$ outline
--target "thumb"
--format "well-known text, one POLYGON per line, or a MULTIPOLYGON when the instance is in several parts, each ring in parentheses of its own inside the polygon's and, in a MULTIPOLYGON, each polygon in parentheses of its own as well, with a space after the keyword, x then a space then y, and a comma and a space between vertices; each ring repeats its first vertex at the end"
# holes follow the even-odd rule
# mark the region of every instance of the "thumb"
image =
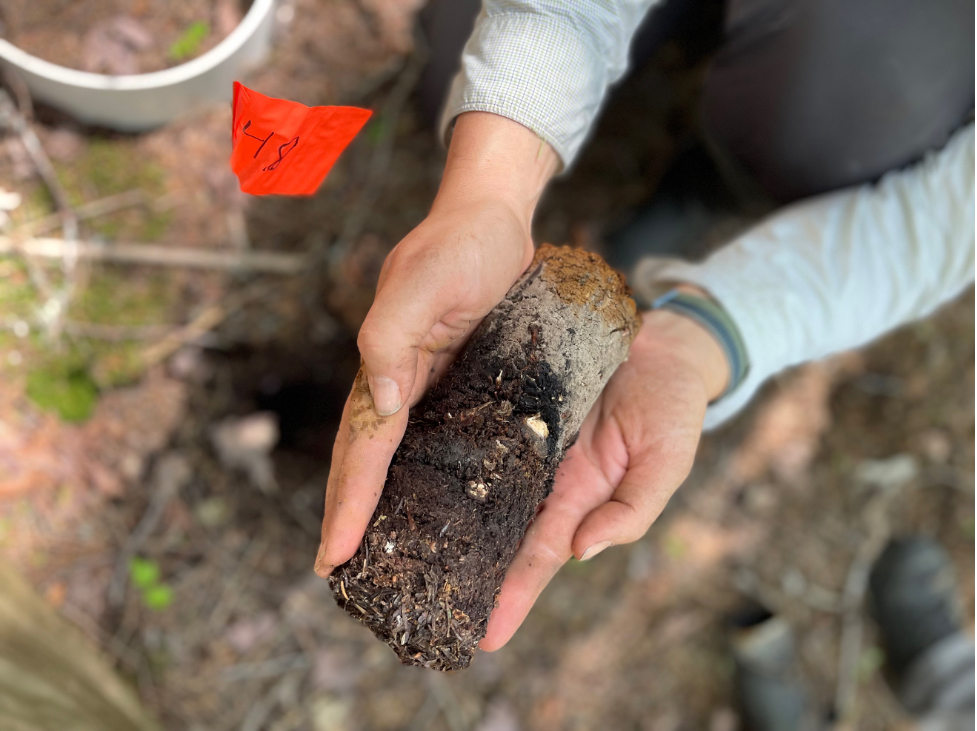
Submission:
POLYGON ((414 261, 398 267, 399 262, 391 262, 384 273, 375 300, 360 329, 357 342, 376 410, 380 416, 390 416, 409 403, 417 385, 419 355, 421 349, 436 350, 446 346, 463 334, 468 321, 461 321, 461 327, 452 330, 441 322, 457 305, 457 285, 446 279, 435 262, 414 261))

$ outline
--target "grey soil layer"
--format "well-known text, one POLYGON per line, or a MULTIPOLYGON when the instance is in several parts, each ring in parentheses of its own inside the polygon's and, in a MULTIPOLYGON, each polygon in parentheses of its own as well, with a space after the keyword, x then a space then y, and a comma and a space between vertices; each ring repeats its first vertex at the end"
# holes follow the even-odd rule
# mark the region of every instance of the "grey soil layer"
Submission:
MULTIPOLYGON (((484 633, 504 577, 528 525, 551 490, 559 463, 577 436, 581 423, 615 369, 624 361, 641 321, 623 278, 596 255, 577 249, 542 245, 526 273, 476 330, 462 355, 411 414, 405 436, 392 461, 378 506, 358 553, 334 572, 329 580, 339 605, 388 644, 404 663, 440 670, 467 668, 484 633)), ((355 388, 367 388, 361 373, 355 388)))

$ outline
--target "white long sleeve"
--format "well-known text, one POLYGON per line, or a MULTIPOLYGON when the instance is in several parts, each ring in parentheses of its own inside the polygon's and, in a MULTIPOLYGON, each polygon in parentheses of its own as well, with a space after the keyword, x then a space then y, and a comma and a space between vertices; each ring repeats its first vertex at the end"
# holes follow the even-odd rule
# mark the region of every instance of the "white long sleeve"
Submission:
POLYGON ((639 291, 656 281, 685 281, 709 291, 726 309, 741 330, 750 361, 750 372, 738 389, 709 408, 704 426, 714 427, 740 410, 767 378, 788 366, 865 344, 900 324, 925 316, 974 282, 975 244, 974 123, 957 131, 945 147, 912 167, 887 174, 878 182, 809 199, 782 209, 699 264, 647 258, 639 267, 633 285, 639 291))

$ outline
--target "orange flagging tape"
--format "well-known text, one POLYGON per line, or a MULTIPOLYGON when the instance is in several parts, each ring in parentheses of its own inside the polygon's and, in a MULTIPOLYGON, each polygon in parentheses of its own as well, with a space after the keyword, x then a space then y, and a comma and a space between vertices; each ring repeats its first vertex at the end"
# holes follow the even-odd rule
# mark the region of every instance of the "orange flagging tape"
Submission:
POLYGON ((331 106, 308 107, 299 103, 265 96, 234 81, 231 167, 238 177, 243 191, 250 194, 311 195, 316 191, 340 155, 371 116, 371 111, 353 107, 331 106))

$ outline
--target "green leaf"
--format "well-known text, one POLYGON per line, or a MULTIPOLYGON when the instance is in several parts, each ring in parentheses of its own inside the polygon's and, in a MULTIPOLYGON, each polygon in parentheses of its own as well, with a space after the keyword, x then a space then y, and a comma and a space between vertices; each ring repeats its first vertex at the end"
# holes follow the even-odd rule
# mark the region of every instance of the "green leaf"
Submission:
POLYGON ((158 564, 154 561, 137 557, 133 557, 130 561, 129 565, 131 582, 136 586, 142 589, 148 589, 156 585, 159 580, 160 574, 160 569, 158 564))
POLYGON ((56 411, 65 422, 81 422, 89 417, 97 400, 97 390, 91 379, 85 371, 79 370, 66 371, 56 368, 43 368, 30 372, 27 380, 26 395, 42 409, 56 411))
POLYGON ((174 597, 173 589, 169 586, 164 584, 159 584, 148 588, 143 593, 143 599, 146 606, 151 609, 156 610, 164 610, 172 604, 174 597))
POLYGON ((210 25, 205 21, 196 21, 190 25, 187 29, 172 45, 169 50, 169 54, 171 58, 177 61, 181 61, 194 55, 198 52, 201 45, 204 40, 210 33, 210 25))

